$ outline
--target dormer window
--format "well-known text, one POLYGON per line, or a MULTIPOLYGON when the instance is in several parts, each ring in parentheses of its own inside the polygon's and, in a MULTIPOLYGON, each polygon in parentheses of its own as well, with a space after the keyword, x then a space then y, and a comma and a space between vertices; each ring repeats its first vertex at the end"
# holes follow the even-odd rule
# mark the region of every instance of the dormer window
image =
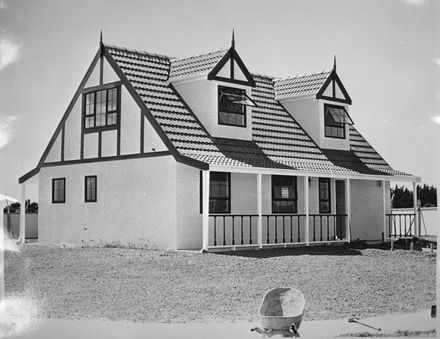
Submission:
POLYGON ((353 125, 353 121, 351 119, 343 106, 339 106, 324 104, 324 110, 325 132, 325 137, 344 139, 346 138, 345 127, 346 124, 353 125))
POLYGON ((87 91, 83 97, 83 108, 84 130, 92 130, 105 128, 107 129, 116 128, 118 124, 119 108, 118 97, 119 99, 119 86, 96 90, 87 91))
POLYGON ((233 126, 246 127, 246 106, 256 106, 254 102, 246 95, 246 91, 242 89, 220 86, 218 88, 218 123, 221 125, 228 125, 233 126))

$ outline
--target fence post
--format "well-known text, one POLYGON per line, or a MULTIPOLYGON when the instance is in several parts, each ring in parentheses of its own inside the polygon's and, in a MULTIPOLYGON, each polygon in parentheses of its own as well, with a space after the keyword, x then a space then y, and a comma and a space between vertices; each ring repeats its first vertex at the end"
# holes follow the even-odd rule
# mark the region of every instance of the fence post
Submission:
POLYGON ((415 182, 413 182, 413 198, 414 216, 414 223, 415 235, 418 236, 420 235, 419 231, 419 226, 417 214, 418 214, 417 197, 417 183, 415 182))

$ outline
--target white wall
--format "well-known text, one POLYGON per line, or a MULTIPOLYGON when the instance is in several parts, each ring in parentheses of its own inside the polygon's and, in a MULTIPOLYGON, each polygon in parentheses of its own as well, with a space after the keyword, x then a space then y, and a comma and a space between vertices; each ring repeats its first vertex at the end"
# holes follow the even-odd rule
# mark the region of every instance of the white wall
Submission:
POLYGON ((180 163, 176 163, 176 235, 177 249, 198 249, 202 248, 202 215, 200 212, 200 170, 180 163))
POLYGON ((57 136, 55 141, 52 146, 45 160, 45 162, 57 162, 61 160, 61 143, 62 135, 61 131, 60 131, 57 136))
POLYGON ((215 137, 219 137, 246 140, 252 140, 252 124, 251 115, 252 107, 246 107, 246 127, 218 125, 218 85, 245 89, 248 96, 251 97, 250 87, 239 85, 207 80, 198 78, 198 79, 173 83, 176 89, 210 134, 215 137))
POLYGON ((67 119, 65 123, 65 132, 64 155, 64 160, 74 160, 80 158, 81 132, 81 105, 82 99, 80 95, 79 98, 76 102, 67 119))
POLYGON ((172 156, 133 159, 51 167, 44 167, 40 170, 39 179, 40 194, 39 199, 39 242, 44 243, 103 244, 118 241, 122 244, 130 243, 168 249, 176 249, 176 163, 172 156), (51 186, 53 177, 66 177, 66 203, 58 204, 51 204, 51 186), (84 179, 85 175, 97 175, 97 202, 84 203, 84 179))

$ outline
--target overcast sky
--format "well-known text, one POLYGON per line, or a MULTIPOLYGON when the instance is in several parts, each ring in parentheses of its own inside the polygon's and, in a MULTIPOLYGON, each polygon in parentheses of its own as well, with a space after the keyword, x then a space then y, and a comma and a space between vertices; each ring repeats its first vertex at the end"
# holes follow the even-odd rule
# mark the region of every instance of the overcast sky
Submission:
POLYGON ((353 101, 350 114, 358 130, 394 168, 418 175, 428 184, 437 184, 436 171, 440 156, 440 53, 439 42, 440 2, 432 0, 382 1, 209 1, 205 0, 179 1, 92 1, 0 0, 0 192, 19 198, 18 177, 35 167, 98 48, 100 29, 105 43, 161 54, 182 57, 230 46, 231 32, 235 28, 236 48, 250 72, 283 77, 330 70, 336 53, 338 73, 353 101))

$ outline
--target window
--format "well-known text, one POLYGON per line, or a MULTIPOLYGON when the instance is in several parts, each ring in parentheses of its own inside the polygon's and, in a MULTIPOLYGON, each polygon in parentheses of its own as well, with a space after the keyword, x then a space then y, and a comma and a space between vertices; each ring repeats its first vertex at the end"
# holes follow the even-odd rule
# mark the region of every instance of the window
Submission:
POLYGON ((52 180, 52 203, 65 203, 65 178, 55 178, 53 179, 52 180))
POLYGON ((230 173, 222 172, 210 172, 210 182, 209 205, 209 213, 230 213, 230 173))
POLYGON ((243 89, 231 88, 229 87, 219 86, 218 91, 218 123, 222 125, 228 125, 235 126, 246 127, 246 106, 256 106, 254 102, 246 95, 246 91, 243 89))
POLYGON ((325 104, 324 107, 325 134, 325 137, 337 138, 341 139, 345 139, 345 125, 348 124, 353 125, 353 123, 347 112, 346 112, 344 107, 340 106, 336 106, 325 104))
POLYGON ((85 202, 96 202, 97 200, 97 176, 85 176, 85 202))
POLYGON ((319 213, 331 213, 331 196, 330 183, 330 179, 328 178, 319 178, 319 213))
POLYGON ((296 177, 292 176, 280 176, 272 175, 272 213, 297 213, 297 182, 296 177))
POLYGON ((83 106, 84 128, 89 129, 100 128, 108 126, 117 128, 118 120, 118 103, 119 87, 111 87, 113 88, 104 89, 85 93, 83 97, 84 102, 83 106))

